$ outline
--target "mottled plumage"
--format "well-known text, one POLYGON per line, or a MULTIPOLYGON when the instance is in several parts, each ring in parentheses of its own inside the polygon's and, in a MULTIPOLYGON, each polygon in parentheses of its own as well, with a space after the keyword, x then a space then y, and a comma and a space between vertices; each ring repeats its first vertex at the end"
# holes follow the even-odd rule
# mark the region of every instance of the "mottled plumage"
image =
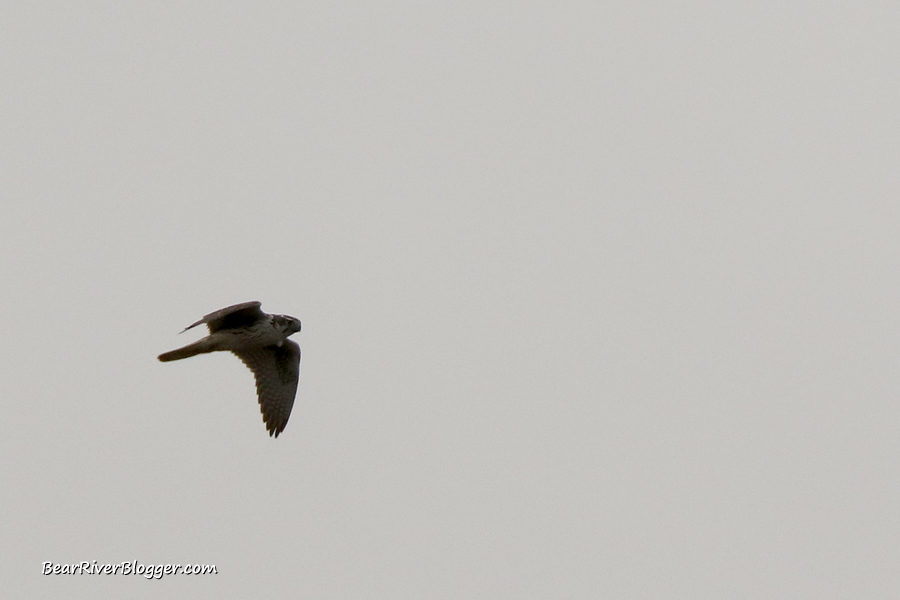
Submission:
POLYGON ((293 317, 282 315, 269 315, 260 310, 261 302, 253 301, 234 305, 211 313, 189 326, 184 331, 203 324, 208 326, 211 335, 184 347, 160 355, 159 360, 165 362, 187 358, 198 354, 219 351, 232 351, 254 373, 259 401, 263 419, 270 434, 276 437, 282 432, 288 421, 296 393, 300 371, 300 347, 287 337, 301 330, 300 321, 293 317))

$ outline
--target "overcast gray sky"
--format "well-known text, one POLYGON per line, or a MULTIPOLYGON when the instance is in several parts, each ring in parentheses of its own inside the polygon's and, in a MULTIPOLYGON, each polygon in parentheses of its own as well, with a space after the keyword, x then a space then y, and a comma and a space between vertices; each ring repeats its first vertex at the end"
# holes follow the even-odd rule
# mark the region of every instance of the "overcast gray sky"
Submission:
POLYGON ((7 597, 110 598, 524 599, 897 598, 900 593, 900 412, 898 139, 900 7, 890 2, 192 2, 5 2, 0 10, 0 275, 3 313, 0 443, 0 578, 7 597), (279 440, 265 434, 251 374, 235 357, 222 353, 162 365, 155 356, 199 337, 179 330, 212 310, 249 299, 301 319, 302 377, 291 420, 279 440), (43 576, 42 562, 216 564, 213 576, 43 576))

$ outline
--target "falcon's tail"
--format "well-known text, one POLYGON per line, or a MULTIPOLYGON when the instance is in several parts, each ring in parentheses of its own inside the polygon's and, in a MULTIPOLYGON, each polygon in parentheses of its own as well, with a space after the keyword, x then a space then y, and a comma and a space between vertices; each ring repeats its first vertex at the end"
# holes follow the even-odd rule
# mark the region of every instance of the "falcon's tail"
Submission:
POLYGON ((166 362, 183 359, 197 355, 197 354, 213 352, 217 349, 209 338, 205 338, 181 348, 159 355, 158 359, 162 362, 166 362))

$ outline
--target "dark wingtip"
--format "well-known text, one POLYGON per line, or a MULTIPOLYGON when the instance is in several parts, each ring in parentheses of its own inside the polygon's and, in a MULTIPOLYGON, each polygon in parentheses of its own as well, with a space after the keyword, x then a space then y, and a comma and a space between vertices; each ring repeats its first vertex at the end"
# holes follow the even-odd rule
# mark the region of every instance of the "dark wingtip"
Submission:
POLYGON ((286 422, 279 425, 266 423, 266 426, 268 430, 270 437, 278 438, 279 434, 282 433, 286 425, 286 422))
POLYGON ((181 331, 178 333, 181 334, 203 323, 203 319, 199 321, 190 325, 186 327, 181 331))

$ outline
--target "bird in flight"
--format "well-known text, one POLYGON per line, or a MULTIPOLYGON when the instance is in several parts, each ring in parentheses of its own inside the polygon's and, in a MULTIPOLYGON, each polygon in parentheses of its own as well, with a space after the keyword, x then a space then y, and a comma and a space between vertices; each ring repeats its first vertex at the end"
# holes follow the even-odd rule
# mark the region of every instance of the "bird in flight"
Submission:
POLYGON ((211 335, 184 347, 159 355, 159 361, 166 362, 183 359, 199 354, 217 351, 232 351, 254 373, 258 398, 264 422, 269 433, 277 438, 287 424, 295 397, 299 379, 301 351, 299 345, 286 338, 302 329, 299 319, 285 315, 270 315, 263 312, 259 301, 251 301, 227 307, 209 314, 184 329, 182 333, 198 325, 207 324, 211 335))

